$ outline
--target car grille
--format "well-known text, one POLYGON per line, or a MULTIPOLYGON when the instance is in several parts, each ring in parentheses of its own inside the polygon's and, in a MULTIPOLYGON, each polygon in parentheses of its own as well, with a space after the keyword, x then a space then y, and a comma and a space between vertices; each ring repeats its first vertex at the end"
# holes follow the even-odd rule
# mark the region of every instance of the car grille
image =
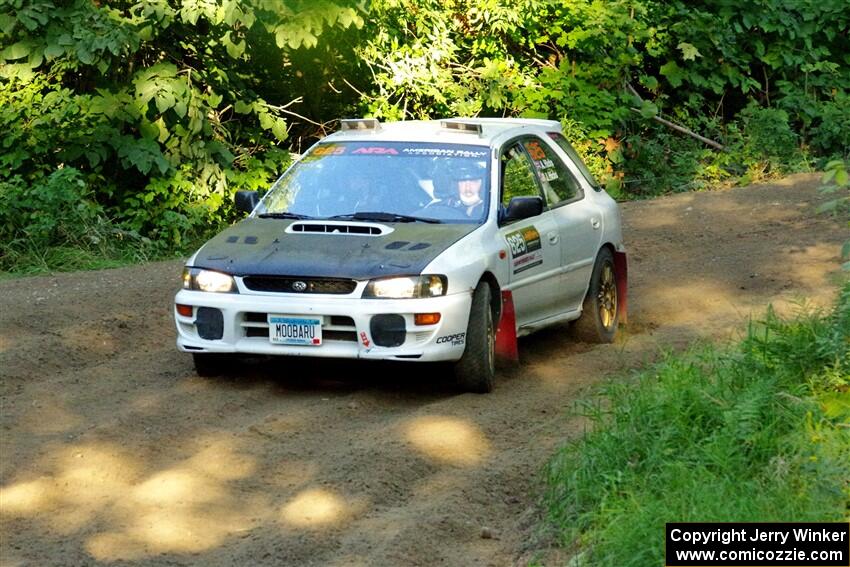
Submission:
POLYGON ((356 289, 356 281, 348 279, 314 278, 303 278, 280 276, 244 276, 243 283, 249 290, 265 292, 348 295, 356 289))

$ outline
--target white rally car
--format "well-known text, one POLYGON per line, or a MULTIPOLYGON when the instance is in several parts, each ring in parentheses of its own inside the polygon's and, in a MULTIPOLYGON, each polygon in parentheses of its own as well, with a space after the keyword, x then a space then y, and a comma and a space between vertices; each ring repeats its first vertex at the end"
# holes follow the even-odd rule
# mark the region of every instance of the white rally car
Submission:
POLYGON ((218 373, 235 353, 243 354, 453 362, 458 383, 468 391, 487 392, 493 388, 496 356, 517 360, 517 338, 551 324, 576 320, 577 335, 584 340, 611 342, 626 313, 627 267, 618 206, 595 182, 554 121, 526 119, 456 119, 440 121, 383 123, 371 119, 343 120, 341 130, 318 142, 282 175, 261 200, 256 192, 238 191, 237 208, 251 214, 209 241, 188 260, 175 304, 178 349, 193 354, 196 369, 201 376, 218 373))

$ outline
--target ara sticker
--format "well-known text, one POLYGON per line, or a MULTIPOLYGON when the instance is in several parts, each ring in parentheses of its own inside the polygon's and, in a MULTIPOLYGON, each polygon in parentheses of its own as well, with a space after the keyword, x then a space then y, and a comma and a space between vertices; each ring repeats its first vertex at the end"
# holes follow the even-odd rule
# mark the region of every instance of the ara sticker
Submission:
POLYGON ((385 147, 375 146, 373 147, 361 147, 351 152, 356 155, 368 154, 369 155, 397 155, 400 153, 395 148, 389 147, 385 147))
POLYGON ((532 225, 507 234, 505 238, 510 248, 511 253, 513 273, 516 274, 526 270, 530 269, 543 263, 543 254, 539 231, 532 225))

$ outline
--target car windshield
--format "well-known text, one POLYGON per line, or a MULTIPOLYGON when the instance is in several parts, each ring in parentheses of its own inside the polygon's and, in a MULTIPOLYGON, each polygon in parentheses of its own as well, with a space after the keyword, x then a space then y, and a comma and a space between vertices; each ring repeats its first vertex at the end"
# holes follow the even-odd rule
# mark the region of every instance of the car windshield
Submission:
POLYGON ((372 220, 382 222, 417 222, 482 223, 486 218, 489 200, 489 153, 487 147, 471 145, 374 141, 362 142, 320 143, 284 174, 273 186, 255 212, 261 217, 372 220))

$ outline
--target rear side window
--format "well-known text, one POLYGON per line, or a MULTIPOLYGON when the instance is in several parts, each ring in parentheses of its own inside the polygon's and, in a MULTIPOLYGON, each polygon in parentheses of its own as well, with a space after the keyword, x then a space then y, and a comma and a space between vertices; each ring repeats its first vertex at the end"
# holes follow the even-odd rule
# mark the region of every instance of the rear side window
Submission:
POLYGON ((600 186, 599 185, 576 151, 560 133, 551 132, 547 134, 569 157, 578 168, 582 175, 586 180, 595 190, 600 191, 600 186))
POLYGON ((554 206, 574 201, 580 199, 583 195, 580 185, 563 162, 548 144, 538 139, 526 139, 523 144, 534 165, 544 193, 550 206, 554 206))

